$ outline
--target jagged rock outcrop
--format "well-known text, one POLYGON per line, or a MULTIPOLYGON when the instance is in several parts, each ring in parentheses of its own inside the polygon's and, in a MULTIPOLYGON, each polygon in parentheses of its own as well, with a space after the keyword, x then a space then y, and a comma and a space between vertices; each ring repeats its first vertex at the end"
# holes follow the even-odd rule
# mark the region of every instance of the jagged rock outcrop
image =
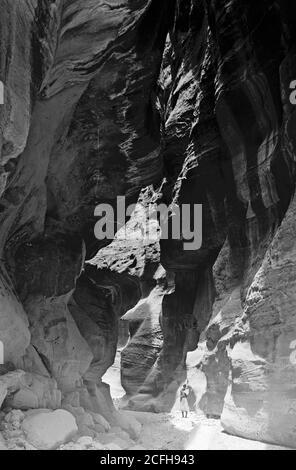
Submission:
MULTIPOLYGON (((292 355, 296 325, 293 311, 295 150, 295 108, 289 99, 291 81, 296 79, 295 5, 284 0, 254 2, 206 0, 81 1, 3 0, 0 22, 0 77, 5 89, 4 103, 0 108, 0 340, 4 345, 4 363, 0 370, 1 378, 17 368, 34 375, 18 389, 17 404, 54 407, 43 395, 44 383, 51 382, 57 404, 86 412, 84 426, 94 432, 92 414, 101 414, 114 426, 119 425, 133 434, 139 432, 137 424, 128 422, 114 409, 108 387, 102 383, 102 377, 114 360, 118 339, 118 320, 123 316, 129 320, 130 339, 122 354, 122 380, 130 398, 128 406, 158 410, 172 407, 178 386, 186 377, 186 355, 203 346, 196 368, 208 385, 199 405, 207 415, 221 416, 224 429, 240 436, 295 446, 295 362, 292 355), (202 247, 186 251, 182 240, 159 240, 159 229, 155 223, 153 240, 145 241, 145 208, 148 203, 203 204, 202 247), (136 237, 96 240, 94 209, 99 202, 116 206, 116 196, 126 196, 126 203, 140 201, 125 228, 136 237)), ((0 400, 9 400, 8 388, 0 382, 0 400)))

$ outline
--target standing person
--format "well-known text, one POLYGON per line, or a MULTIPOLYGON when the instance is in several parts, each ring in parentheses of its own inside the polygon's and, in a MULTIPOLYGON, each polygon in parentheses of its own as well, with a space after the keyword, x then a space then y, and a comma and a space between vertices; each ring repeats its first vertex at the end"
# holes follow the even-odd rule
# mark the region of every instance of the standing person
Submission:
POLYGON ((187 385, 185 383, 182 387, 180 394, 180 409, 182 413, 182 417, 186 419, 189 411, 188 399, 187 398, 189 394, 189 389, 187 385))

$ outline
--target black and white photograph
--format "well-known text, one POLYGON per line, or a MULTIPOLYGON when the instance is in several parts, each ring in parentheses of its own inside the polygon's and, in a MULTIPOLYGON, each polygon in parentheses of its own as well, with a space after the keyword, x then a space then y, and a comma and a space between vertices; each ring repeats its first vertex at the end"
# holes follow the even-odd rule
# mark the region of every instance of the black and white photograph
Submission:
MULTIPOLYGON (((190 466, 209 465, 214 451, 296 450, 296 0, 0 0, 0 451, 81 451, 96 464, 137 469, 140 464, 190 466)), ((69 453, 50 453, 56 460, 69 453)))

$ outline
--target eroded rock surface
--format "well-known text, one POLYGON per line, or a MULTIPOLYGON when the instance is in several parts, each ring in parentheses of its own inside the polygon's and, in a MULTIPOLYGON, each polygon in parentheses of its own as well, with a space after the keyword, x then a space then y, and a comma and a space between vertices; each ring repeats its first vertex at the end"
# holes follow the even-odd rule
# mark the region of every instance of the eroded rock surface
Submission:
MULTIPOLYGON (((113 204, 119 193, 136 200, 140 188, 160 178, 158 113, 156 105, 155 81, 158 75, 170 16, 167 1, 159 9, 153 1, 130 2, 58 1, 28 0, 20 3, 6 0, 1 18, 1 49, 0 78, 4 85, 4 105, 0 106, 1 134, 0 234, 1 282, 0 339, 5 345, 5 370, 16 367, 55 378, 66 403, 96 407, 93 403, 102 375, 112 363, 117 341, 117 312, 108 298, 113 289, 113 281, 102 288, 95 286, 85 293, 82 281, 75 291, 85 258, 96 254, 100 244, 94 237, 94 208, 98 203, 107 201, 113 204), (102 304, 102 310, 91 313, 88 308, 94 296, 97 305, 102 304), (89 322, 80 319, 85 312, 80 304, 86 297, 89 322), (87 328, 92 329, 93 324, 97 325, 90 338, 87 328), (104 323, 110 312, 113 321, 104 323)), ((106 396, 104 404, 113 413, 112 400, 106 396)), ((22 393, 21 401, 36 403, 33 398, 22 393)), ((92 286, 92 281, 86 274, 86 284, 92 286)), ((100 395, 108 394, 104 388, 100 395)), ((129 299, 126 305, 133 306, 129 299)))
POLYGON ((37 449, 44 450, 54 450, 62 444, 68 441, 76 434, 78 429, 74 418, 71 414, 64 410, 56 410, 52 412, 47 410, 44 412, 33 413, 23 419, 22 428, 29 443, 37 449))

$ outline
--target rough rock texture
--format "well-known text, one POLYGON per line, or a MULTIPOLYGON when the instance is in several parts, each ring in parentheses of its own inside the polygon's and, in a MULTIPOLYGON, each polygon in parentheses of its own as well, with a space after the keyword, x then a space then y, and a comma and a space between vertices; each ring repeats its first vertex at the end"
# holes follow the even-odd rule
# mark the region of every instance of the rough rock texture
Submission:
MULTIPOLYGON (((43 374, 54 377, 66 400, 77 399, 76 390, 86 406, 89 402, 83 378, 93 394, 93 384, 100 386, 101 377, 112 362, 117 340, 117 320, 109 298, 113 283, 98 289, 86 275, 85 284, 82 279, 73 295, 86 255, 93 256, 102 244, 94 237, 94 208, 98 203, 107 201, 113 204, 118 194, 127 195, 133 201, 141 188, 160 178, 159 151, 159 128, 155 88, 170 17, 167 0, 159 9, 154 1, 129 2, 66 1, 27 0, 18 2, 6 0, 1 17, 0 59, 0 77, 5 89, 4 105, 0 107, 1 136, 0 173, 0 261, 1 268, 0 339, 4 344, 5 363, 38 373, 43 367, 43 374), (92 321, 98 325, 91 338, 87 330, 86 314, 79 300, 88 294, 88 304, 95 297, 102 310, 94 311, 92 321), (105 326, 107 304, 114 319, 105 326), (85 285, 92 288, 85 294, 85 285), (74 319, 69 309, 71 303, 72 307, 74 319)), ((111 415, 113 410, 109 399, 111 415)))
MULTIPOLYGON (((195 252, 185 252, 179 242, 161 241, 161 261, 168 273, 173 273, 175 288, 162 302, 161 322, 163 335, 162 360, 162 380, 156 393, 159 404, 162 389, 171 387, 185 361, 186 353, 195 349, 199 340, 207 346, 200 367, 207 380, 207 391, 200 404, 207 414, 219 417, 223 410, 222 423, 229 432, 256 439, 295 445, 295 379, 295 365, 290 361, 295 322, 288 293, 293 290, 292 272, 287 278, 282 261, 278 270, 273 262, 268 273, 265 260, 274 242, 276 257, 282 260, 281 247, 276 241, 279 235, 278 228, 288 208, 293 191, 295 151, 293 133, 294 111, 289 102, 289 85, 294 76, 295 66, 293 54, 294 40, 290 21, 296 11, 285 2, 268 3, 214 2, 186 2, 179 1, 174 24, 167 40, 159 82, 162 123, 162 153, 166 182, 162 189, 164 202, 203 203, 203 247, 195 252), (265 300, 266 282, 269 282, 272 297, 265 300)), ((137 393, 138 384, 133 390, 126 377, 139 377, 139 366, 135 358, 144 355, 145 344, 136 344, 137 333, 123 353, 123 383, 128 393, 137 393)), ((131 317, 131 330, 144 305, 149 318, 149 308, 144 297, 126 318, 131 317)), ((142 404, 143 410, 153 395, 151 387, 142 404)), ((118 260, 117 252, 113 258, 118 266, 124 265, 125 254, 118 260)), ((143 385, 147 377, 145 361, 141 369, 143 385)), ((130 406, 139 407, 138 399, 129 401, 130 406)), ((291 236, 285 232, 282 238, 286 244, 291 236)), ((290 219, 286 224, 294 232, 290 219)))
POLYGON ((247 293, 244 313, 246 317, 248 341, 243 340, 235 345, 229 353, 232 382, 227 392, 222 417, 222 423, 225 429, 250 438, 295 446, 295 411, 296 407, 295 384, 295 361, 293 361, 291 345, 295 342, 296 331, 295 316, 293 309, 295 298, 295 282, 294 277, 295 249, 294 245, 295 221, 295 200, 293 199, 284 219, 266 254, 262 264, 255 277, 247 293))
MULTIPOLYGON (((199 406, 209 415, 221 416, 224 429, 241 436, 295 446, 295 412, 296 390, 293 346, 296 335, 293 307, 294 269, 295 109, 289 100, 291 81, 296 79, 295 32, 296 7, 287 0, 263 1, 173 0, 106 1, 83 0, 3 0, 0 22, 0 79, 5 87, 4 105, 0 105, 0 336, 4 346, 4 365, 0 369, 1 377, 19 368, 33 377, 17 390, 15 406, 52 406, 57 403, 86 411, 84 425, 88 430, 94 423, 91 413, 102 415, 113 427, 118 425, 135 435, 139 431, 114 410, 108 387, 100 380, 115 358, 119 317, 129 318, 130 339, 122 355, 122 379, 133 407, 157 410, 172 406, 177 389, 186 376, 186 356, 202 346, 203 353, 196 366, 208 384, 199 406), (202 244, 201 249, 186 251, 181 240, 160 240, 157 225, 153 240, 129 239, 97 240, 94 235, 94 207, 101 202, 115 206, 118 194, 140 204, 127 223, 128 233, 146 235, 145 211, 148 203, 203 204, 202 244), (46 380, 52 383, 55 397, 43 397, 46 380)), ((9 387, 0 382, 0 401, 6 399, 9 387)))
MULTIPOLYGON (((296 13, 288 2, 262 2, 258 5, 239 2, 208 2, 205 17, 200 2, 192 2, 197 9, 183 10, 181 29, 185 28, 184 45, 195 39, 199 40, 200 50, 199 60, 193 61, 192 48, 188 47, 178 69, 171 93, 170 111, 165 138, 169 153, 175 143, 180 116, 184 111, 191 112, 192 125, 181 132, 181 141, 185 146, 185 159, 181 161, 181 176, 173 188, 180 202, 190 199, 204 202, 203 248, 189 257, 165 241, 162 246, 163 264, 177 270, 175 298, 168 299, 171 311, 183 300, 197 321, 196 337, 206 342, 206 352, 201 365, 207 379, 207 391, 202 400, 202 406, 209 415, 222 416, 222 423, 227 431, 247 437, 295 446, 295 364, 291 363, 289 349, 295 330, 295 321, 290 302, 293 289, 291 266, 287 277, 285 260, 287 247, 293 252, 289 232, 294 226, 288 214, 293 210, 293 203, 289 208, 281 227, 276 231, 288 207, 294 186, 294 173, 295 149, 292 131, 295 115, 289 101, 289 84, 295 72, 293 57, 293 36, 290 19, 296 13), (182 293, 187 265, 192 280, 196 279, 195 298, 190 306, 182 293), (204 22, 202 28, 195 35, 194 10, 204 22), (190 66, 186 81, 184 73, 189 66, 189 59, 197 68, 190 66), (208 40, 201 40, 203 26, 208 40), (282 240, 283 248, 277 240, 282 240), (194 104, 190 106, 190 97, 194 104)), ((193 349, 187 336, 184 347, 189 351, 193 349)), ((293 255, 288 254, 289 262, 293 264, 293 255)), ((163 73, 168 76, 169 63, 163 73)))
POLYGON ((48 408, 55 409, 60 407, 61 403, 61 393, 57 386, 57 382, 52 378, 41 375, 30 373, 26 373, 20 369, 0 376, 0 397, 1 405, 4 401, 6 407, 20 410, 24 410, 38 408, 48 408))
POLYGON ((1 375, 0 382, 0 398, 1 406, 7 395, 17 392, 21 387, 22 378, 26 375, 24 371, 19 370, 15 370, 15 371, 5 374, 1 375))
POLYGON ((3 351, 4 361, 7 362, 15 362, 26 353, 26 349, 30 343, 29 323, 23 307, 18 300, 13 289, 8 280, 7 273, 3 274, 3 278, 1 274, 0 275, 0 340, 2 344, 1 351, 3 351))
POLYGON ((62 444, 70 440, 78 431, 75 419, 71 414, 64 410, 58 410, 52 411, 46 410, 44 411, 39 411, 35 413, 31 413, 25 417, 22 423, 22 428, 29 443, 39 450, 52 450, 57 448, 62 444))
POLYGON ((121 354, 122 380, 122 384, 128 394, 135 394, 144 383, 147 376, 153 368, 162 348, 163 338, 160 323, 160 318, 161 308, 164 292, 162 286, 156 286, 150 293, 148 297, 140 300, 136 306, 125 314, 123 318, 129 322, 130 332, 130 339, 128 344, 121 354))

